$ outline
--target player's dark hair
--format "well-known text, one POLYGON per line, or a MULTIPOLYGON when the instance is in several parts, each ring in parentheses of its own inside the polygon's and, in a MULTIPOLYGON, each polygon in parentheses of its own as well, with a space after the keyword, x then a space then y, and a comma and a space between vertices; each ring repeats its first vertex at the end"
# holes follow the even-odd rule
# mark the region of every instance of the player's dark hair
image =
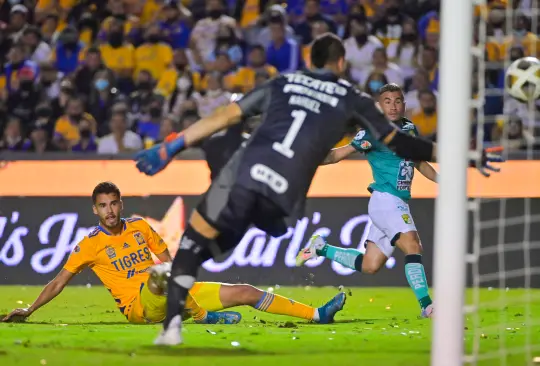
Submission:
POLYGON ((322 68, 330 64, 335 64, 345 57, 345 48, 340 38, 331 33, 325 33, 315 39, 311 47, 311 51, 310 56, 312 65, 317 68, 322 68))
POLYGON ((101 182, 95 187, 92 193, 92 200, 95 205, 97 197, 100 194, 116 194, 120 199, 121 197, 121 193, 119 189, 114 183, 110 182, 101 182))
POLYGON ((432 96, 434 98, 436 98, 434 92, 432 90, 428 89, 423 89, 418 91, 418 98, 425 94, 432 96))
POLYGON ((404 99, 404 94, 402 88, 398 85, 394 83, 389 83, 380 88, 378 93, 381 95, 384 93, 389 92, 399 92, 401 95, 402 99, 404 99))

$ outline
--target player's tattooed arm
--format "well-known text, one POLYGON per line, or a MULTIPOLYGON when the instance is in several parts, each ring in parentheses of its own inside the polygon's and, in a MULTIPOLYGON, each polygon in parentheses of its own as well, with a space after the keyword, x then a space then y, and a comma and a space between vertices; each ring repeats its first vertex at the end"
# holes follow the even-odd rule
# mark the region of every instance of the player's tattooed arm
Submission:
POLYGON ((62 292, 64 288, 75 275, 75 274, 63 268, 52 281, 45 286, 37 298, 29 308, 21 308, 13 310, 13 311, 1 320, 6 322, 28 317, 29 316, 38 309, 49 302, 62 292))
POLYGON ((428 179, 436 183, 438 182, 438 173, 431 164, 425 161, 419 161, 421 162, 416 162, 416 169, 424 176, 428 179))
POLYGON ((334 164, 346 158, 350 155, 357 151, 354 147, 349 144, 349 145, 344 146, 339 148, 332 149, 320 165, 323 165, 334 164))

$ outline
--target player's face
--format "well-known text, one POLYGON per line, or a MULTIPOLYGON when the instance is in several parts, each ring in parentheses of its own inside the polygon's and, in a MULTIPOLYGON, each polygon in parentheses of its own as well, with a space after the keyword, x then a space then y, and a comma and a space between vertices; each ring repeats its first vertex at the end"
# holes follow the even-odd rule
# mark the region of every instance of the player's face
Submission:
POLYGON ((100 224, 105 227, 110 229, 118 227, 120 225, 121 215, 123 208, 123 204, 119 197, 113 193, 106 194, 104 193, 100 194, 96 197, 96 201, 93 207, 93 211, 99 218, 100 224))
POLYGON ((402 94, 399 92, 386 92, 379 96, 379 103, 382 109, 384 114, 390 121, 394 122, 398 121, 403 117, 405 109, 405 105, 402 94))

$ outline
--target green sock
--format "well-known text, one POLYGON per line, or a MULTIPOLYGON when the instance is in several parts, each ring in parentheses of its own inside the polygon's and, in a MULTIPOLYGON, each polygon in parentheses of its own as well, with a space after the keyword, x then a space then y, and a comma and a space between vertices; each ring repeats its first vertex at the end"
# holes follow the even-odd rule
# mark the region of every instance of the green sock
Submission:
POLYGON ((422 263, 422 256, 419 254, 414 254, 410 255, 405 255, 405 273, 407 280, 417 299, 422 309, 426 308, 429 305, 433 303, 429 295, 427 281, 423 264, 422 263))
POLYGON ((348 249, 333 246, 326 244, 323 248, 316 250, 317 255, 325 257, 342 265, 350 269, 356 270, 360 272, 362 271, 362 266, 363 254, 359 251, 355 249, 347 248, 348 249))

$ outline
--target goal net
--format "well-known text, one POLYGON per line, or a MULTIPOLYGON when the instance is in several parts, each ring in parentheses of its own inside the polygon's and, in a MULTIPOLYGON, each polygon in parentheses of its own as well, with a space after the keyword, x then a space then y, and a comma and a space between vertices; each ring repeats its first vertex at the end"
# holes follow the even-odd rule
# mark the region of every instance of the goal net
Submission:
POLYGON ((540 146, 539 131, 540 115, 537 103, 521 104, 504 93, 504 71, 513 60, 525 56, 538 56, 540 51, 538 44, 538 0, 477 1, 474 5, 474 20, 472 96, 473 140, 477 149, 501 146, 508 163, 501 165, 502 173, 489 179, 479 180, 481 197, 471 197, 468 202, 469 215, 466 286, 471 287, 466 293, 464 310, 465 322, 464 332, 465 348, 464 363, 475 365, 540 365, 540 199, 536 192, 540 191, 540 146), (497 194, 492 194, 494 185, 498 185, 497 194))

